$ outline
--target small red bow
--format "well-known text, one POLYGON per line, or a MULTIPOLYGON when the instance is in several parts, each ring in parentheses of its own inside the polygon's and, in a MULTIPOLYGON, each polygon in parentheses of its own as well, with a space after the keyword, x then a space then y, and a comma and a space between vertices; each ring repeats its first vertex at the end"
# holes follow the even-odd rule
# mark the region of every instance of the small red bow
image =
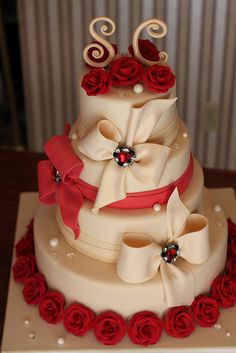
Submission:
POLYGON ((62 218, 65 225, 66 225, 72 229, 76 238, 79 236, 80 230, 78 223, 78 215, 84 199, 77 183, 81 172, 83 168, 83 163, 76 155, 72 149, 71 144, 67 136, 63 135, 59 135, 51 138, 45 145, 45 152, 50 160, 43 160, 38 163, 38 175, 39 197, 41 202, 48 205, 59 204, 62 218))

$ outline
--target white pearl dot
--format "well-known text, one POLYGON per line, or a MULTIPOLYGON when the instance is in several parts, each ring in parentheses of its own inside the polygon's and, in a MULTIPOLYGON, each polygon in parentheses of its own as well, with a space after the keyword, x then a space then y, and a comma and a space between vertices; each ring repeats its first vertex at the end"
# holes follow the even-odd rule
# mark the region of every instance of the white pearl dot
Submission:
POLYGON ((188 136, 187 132, 183 132, 182 136, 185 138, 189 137, 188 136))
POLYGON ((178 149, 179 148, 179 144, 177 143, 176 143, 172 146, 176 149, 178 149))
POLYGON ((220 205, 216 204, 215 206, 214 204, 213 211, 216 213, 218 213, 222 211, 222 207, 220 205))
POLYGON ((27 325, 29 325, 30 322, 27 318, 25 321, 24 319, 24 324, 27 325))
POLYGON ((226 336, 229 337, 231 336, 231 332, 230 331, 226 331, 226 336))
POLYGON ((155 212, 159 212, 161 209, 161 205, 157 203, 153 205, 153 209, 155 212))
POLYGON ((135 85, 134 85, 133 89, 134 93, 139 94, 143 92, 143 88, 144 89, 142 84, 137 84, 135 85))
POLYGON ((72 133, 71 136, 71 140, 76 140, 78 137, 76 133, 72 133))
POLYGON ((57 344, 59 345, 63 345, 65 343, 65 339, 63 337, 59 337, 57 340, 57 344))
POLYGON ((58 238, 51 238, 49 241, 50 246, 54 248, 58 246, 59 242, 58 238))

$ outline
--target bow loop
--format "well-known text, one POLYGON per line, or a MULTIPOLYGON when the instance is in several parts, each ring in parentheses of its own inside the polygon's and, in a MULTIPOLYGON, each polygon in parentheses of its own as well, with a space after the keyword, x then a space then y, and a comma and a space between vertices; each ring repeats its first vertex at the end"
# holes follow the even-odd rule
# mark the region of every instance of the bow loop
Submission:
POLYGON ((169 147, 159 144, 148 142, 148 140, 154 132, 158 132, 158 125, 161 125, 163 113, 175 103, 176 98, 172 99, 154 99, 147 102, 140 106, 135 106, 131 108, 129 123, 125 140, 123 141, 118 129, 111 121, 104 119, 100 120, 97 124, 86 133, 76 146, 80 152, 89 158, 95 161, 106 161, 103 173, 101 177, 99 189, 93 210, 95 213, 101 208, 115 202, 126 198, 127 192, 127 184, 132 181, 139 182, 147 189, 156 189, 160 183, 170 151, 169 147), (132 154, 132 164, 130 160, 132 154))
POLYGON ((210 254, 210 247, 207 218, 198 214, 192 214, 188 216, 189 212, 183 204, 179 197, 177 190, 175 189, 170 198, 167 205, 166 218, 180 217, 180 221, 175 223, 172 219, 166 219, 166 227, 171 225, 170 231, 174 232, 175 238, 167 234, 166 238, 167 244, 164 246, 153 241, 149 235, 143 234, 125 234, 122 240, 117 266, 117 273, 120 278, 126 282, 131 283, 139 283, 144 282, 152 278, 160 271, 166 302, 168 306, 173 306, 191 303, 194 297, 194 276, 188 264, 202 264, 207 260, 210 254))
POLYGON ((44 161, 39 162, 38 167, 39 198, 42 203, 51 204, 59 203, 62 218, 65 224, 73 230, 76 238, 78 236, 80 231, 77 222, 79 211, 83 203, 83 196, 76 183, 78 180, 83 167, 83 163, 72 150, 70 141, 66 135, 59 135, 50 139, 45 146, 45 151, 49 159, 44 161))

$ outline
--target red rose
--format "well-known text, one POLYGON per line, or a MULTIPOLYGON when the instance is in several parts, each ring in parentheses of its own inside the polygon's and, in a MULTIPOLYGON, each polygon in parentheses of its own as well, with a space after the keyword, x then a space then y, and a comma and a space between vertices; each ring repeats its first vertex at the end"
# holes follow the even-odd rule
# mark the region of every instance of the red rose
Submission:
POLYGON ((225 308, 234 306, 236 299, 236 282, 232 279, 225 275, 220 275, 216 277, 211 286, 211 296, 215 299, 216 299, 220 306, 224 307, 225 308))
MULTIPOLYGON (((138 40, 139 50, 140 52, 143 57, 148 60, 153 61, 159 61, 160 57, 159 55, 159 51, 157 48, 150 40, 146 39, 140 39, 138 40)), ((133 56, 134 56, 133 46, 131 45, 129 45, 128 49, 130 54, 133 56)))
POLYGON ((95 317, 96 317, 93 311, 85 306, 81 304, 74 303, 69 306, 65 311, 64 316, 64 325, 67 330, 68 331, 76 336, 82 336, 92 329, 94 325, 95 317))
POLYGON ((166 331, 170 336, 178 338, 183 338, 187 337, 193 332, 195 328, 193 316, 188 306, 179 306, 178 307, 174 307, 169 309, 165 317, 164 325, 166 331))
MULTIPOLYGON (((98 59, 99 58, 94 58, 92 54, 94 50, 99 50, 96 47, 92 48, 91 47, 88 51, 88 57, 93 61, 97 63, 103 62, 104 61, 108 58, 109 54, 109 53, 106 47, 102 44, 97 41, 93 41, 92 43, 100 44, 104 51, 104 53, 102 57, 98 59)), ((118 50, 117 48, 117 45, 113 43, 111 43, 115 52, 116 55, 118 50)), ((92 65, 86 64, 86 66, 90 67, 94 67, 92 65)))
POLYGON ((12 268, 13 272, 14 280, 17 282, 24 282, 27 277, 31 277, 36 271, 36 263, 35 258, 33 255, 30 255, 26 256, 22 256, 18 258, 12 268))
POLYGON ((39 304, 44 295, 46 294, 47 290, 47 286, 45 278, 41 273, 37 273, 32 276, 26 279, 24 285, 23 291, 23 295, 25 300, 28 304, 39 304))
POLYGON ((217 322, 219 315, 219 307, 217 301, 213 298, 206 296, 202 295, 198 295, 194 300, 191 306, 194 318, 199 325, 203 327, 209 327, 213 325, 217 322))
POLYGON ((229 218, 228 220, 227 218, 228 226, 228 234, 232 236, 235 236, 236 238, 236 224, 232 222, 233 221, 229 218))
POLYGON ((81 86, 86 92, 88 96, 94 96, 107 93, 111 86, 111 76, 108 72, 103 69, 99 68, 95 68, 91 70, 83 77, 83 79, 81 85, 81 86))
POLYGON ((128 334, 132 342, 136 344, 140 344, 146 346, 152 344, 154 344, 158 342, 161 336, 163 328, 163 324, 160 318, 154 313, 150 311, 143 311, 133 315, 129 322, 128 329, 128 334))
POLYGON ((116 60, 113 61, 110 66, 110 70, 112 77, 112 85, 115 86, 126 86, 135 84, 142 80, 143 76, 143 69, 141 64, 136 58, 130 57, 121 57, 116 60))
POLYGON ((228 255, 231 256, 236 256, 236 224, 231 221, 233 220, 229 219, 227 220, 228 224, 228 255))
POLYGON ((35 218, 32 218, 27 226, 26 226, 29 231, 32 231, 33 234, 34 219, 35 218))
POLYGON ((146 86, 151 92, 158 93, 163 93, 167 92, 170 88, 174 86, 175 82, 176 79, 174 74, 173 74, 168 66, 160 65, 156 64, 146 68, 144 75, 144 81, 146 86))
POLYGON ((125 321, 122 316, 112 311, 106 311, 97 316, 94 326, 94 333, 96 337, 96 339, 106 345, 114 345, 120 341, 124 336, 126 332, 126 325, 125 321))
POLYGON ((31 255, 29 254, 33 255, 34 253, 34 246, 33 237, 33 233, 31 229, 28 229, 25 235, 21 237, 21 238, 15 245, 16 251, 16 255, 17 257, 31 255))
POLYGON ((228 238, 228 256, 232 256, 236 257, 236 236, 233 236, 229 235, 228 238))
POLYGON ((227 275, 233 279, 236 280, 236 256, 230 256, 229 258, 228 256, 227 265, 227 275))
POLYGON ((46 292, 48 293, 44 296, 39 305, 39 313, 42 318, 49 323, 54 324, 55 324, 60 321, 63 317, 65 300, 63 295, 59 292, 46 292))

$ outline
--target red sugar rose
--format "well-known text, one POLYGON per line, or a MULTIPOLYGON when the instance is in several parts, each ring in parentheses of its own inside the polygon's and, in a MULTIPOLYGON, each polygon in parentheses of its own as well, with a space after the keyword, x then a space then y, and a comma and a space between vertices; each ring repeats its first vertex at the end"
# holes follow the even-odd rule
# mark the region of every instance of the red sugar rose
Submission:
POLYGON ((34 249, 33 234, 33 230, 30 228, 29 228, 24 236, 22 236, 20 240, 15 244, 16 251, 16 255, 17 257, 31 255, 29 254, 33 255, 34 253, 34 249))
MULTIPOLYGON (((104 61, 108 58, 109 54, 109 53, 106 47, 100 43, 96 41, 91 42, 94 43, 101 45, 102 49, 103 47, 104 52, 103 56, 100 58, 94 58, 92 54, 94 50, 99 50, 96 47, 92 48, 91 47, 88 51, 88 57, 93 61, 97 63, 103 62, 104 61)), ((115 52, 116 55, 118 50, 118 49, 116 44, 112 43, 111 44, 115 52)), ((92 67, 92 65, 89 65, 87 64, 88 67, 92 67)))
POLYGON ((232 279, 229 277, 225 275, 220 275, 216 277, 211 286, 211 296, 215 299, 216 299, 220 306, 224 308, 233 307, 236 301, 236 282, 232 279))
POLYGON ((228 256, 227 265, 227 275, 236 281, 236 256, 230 256, 229 258, 228 256))
POLYGON ((36 263, 35 258, 33 255, 30 255, 26 256, 22 256, 18 258, 12 268, 13 272, 14 280, 17 282, 24 282, 27 277, 31 277, 36 271, 36 263))
POLYGON ((171 71, 171 70, 168 66, 160 65, 156 64, 146 68, 144 76, 144 81, 146 86, 151 92, 158 93, 163 93, 167 92, 170 88, 174 86, 176 80, 175 76, 171 71))
POLYGON ((206 296, 202 295, 198 295, 194 300, 191 306, 194 318, 199 325, 203 327, 209 327, 213 325, 217 322, 220 313, 219 310, 219 306, 216 300, 213 298, 206 296))
POLYGON ((130 57, 121 57, 116 60, 113 61, 110 66, 110 70, 112 77, 112 85, 115 86, 126 86, 135 84, 142 80, 143 76, 143 69, 141 64, 136 58, 130 57))
POLYGON ((193 316, 188 306, 179 306, 178 307, 174 307, 169 309, 165 317, 164 325, 166 331, 170 336, 178 338, 183 338, 187 337, 193 332, 195 328, 193 316))
MULTIPOLYGON (((140 39, 138 40, 139 50, 140 52, 143 57, 148 60, 153 61, 159 61, 160 57, 159 55, 159 51, 157 48, 150 40, 146 39, 140 39)), ((128 49, 130 54, 133 56, 134 56, 133 46, 131 45, 129 45, 128 49)))
POLYGON ((133 343, 142 345, 146 346, 152 344, 154 344, 158 342, 161 336, 163 328, 163 324, 160 318, 154 313, 150 311, 143 311, 133 315, 129 322, 128 327, 128 334, 130 338, 133 343))
POLYGON ((68 331, 76 336, 82 336, 87 333, 87 332, 93 328, 95 319, 96 317, 93 311, 85 306, 81 304, 73 303, 65 310, 64 317, 64 325, 67 330, 68 331))
POLYGON ((227 218, 228 226, 228 234, 232 236, 236 236, 236 224, 232 222, 233 221, 229 218, 228 220, 227 218))
POLYGON ((44 296, 39 305, 39 313, 42 318, 46 321, 51 324, 55 324, 60 321, 63 317, 65 300, 63 295, 59 292, 46 292, 48 293, 44 296))
POLYGON ((81 84, 81 87, 85 90, 88 96, 94 96, 107 93, 111 86, 111 76, 108 72, 101 68, 95 68, 91 70, 83 77, 81 84))
POLYGON ((94 333, 96 337, 96 339, 106 345, 114 345, 120 341, 124 336, 126 332, 126 323, 122 316, 112 311, 106 311, 97 316, 94 326, 94 333))
POLYGON ((25 300, 28 304, 39 304, 41 300, 46 293, 47 291, 47 287, 45 278, 41 273, 37 273, 32 276, 26 279, 24 285, 23 291, 23 295, 25 300))

